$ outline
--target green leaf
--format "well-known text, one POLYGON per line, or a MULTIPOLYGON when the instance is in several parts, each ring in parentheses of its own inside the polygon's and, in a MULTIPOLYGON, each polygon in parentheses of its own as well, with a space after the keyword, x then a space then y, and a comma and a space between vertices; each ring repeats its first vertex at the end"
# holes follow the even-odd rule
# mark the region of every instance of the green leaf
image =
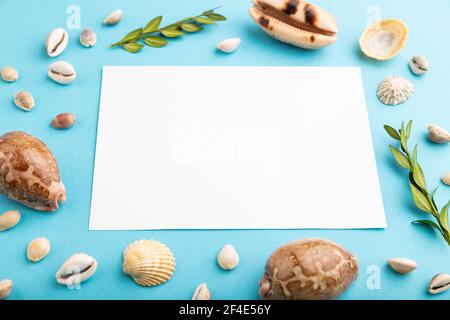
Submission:
POLYGON ((404 124, 403 122, 400 131, 400 136, 401 146, 403 151, 406 152, 407 148, 407 139, 404 126, 404 124))
POLYGON ((412 125, 412 120, 410 120, 407 125, 406 130, 406 137, 409 138, 411 133, 412 125))
POLYGON ((168 42, 166 39, 156 36, 150 36, 146 38, 145 37, 144 41, 148 46, 153 47, 161 47, 165 46, 168 42))
POLYGON ((200 26, 196 24, 192 23, 185 23, 181 24, 181 27, 184 31, 192 33, 193 32, 197 32, 202 30, 203 28, 200 26))
POLYGON ((411 223, 415 224, 418 224, 430 227, 438 231, 442 234, 442 230, 440 229, 439 225, 434 222, 430 220, 418 220, 411 223))
POLYGON ((411 191, 415 205, 421 210, 430 213, 432 213, 432 208, 430 203, 429 202, 427 197, 423 194, 421 190, 419 190, 410 180, 410 185, 411 191))
POLYGON ((220 14, 214 13, 212 13, 207 15, 208 17, 209 18, 216 21, 224 21, 228 19, 224 16, 220 14))
POLYGON ((424 176, 423 171, 420 165, 416 162, 415 166, 414 164, 413 167, 413 178, 418 187, 419 187, 423 190, 426 190, 426 181, 424 176))
POLYGON ((413 167, 418 163, 417 158, 418 146, 416 145, 413 151, 412 159, 412 163, 413 167))
POLYGON ((160 25, 160 24, 162 20, 162 16, 158 16, 150 21, 143 29, 143 33, 151 33, 157 30, 160 25))
POLYGON ((139 29, 136 29, 127 34, 121 41, 126 42, 130 42, 134 40, 138 40, 140 35, 142 34, 143 30, 142 28, 137 28, 139 29))
POLYGON ((445 230, 445 231, 449 232, 449 221, 448 216, 449 212, 450 202, 448 202, 446 206, 442 209, 439 217, 439 221, 445 230))
POLYGON ((165 36, 169 38, 173 38, 178 37, 184 35, 184 33, 178 30, 174 29, 165 29, 160 32, 165 36))
POLYGON ((122 45, 123 49, 127 51, 128 52, 132 53, 136 53, 140 51, 143 47, 143 45, 138 43, 127 43, 122 45))
POLYGON ((206 17, 197 17, 193 19, 199 23, 204 24, 216 24, 215 21, 206 17))
POLYGON ((392 138, 398 141, 400 141, 400 136, 397 130, 388 125, 385 125, 384 127, 386 131, 389 135, 392 138))
POLYGON ((437 211, 438 211, 437 206, 435 201, 435 197, 437 190, 438 192, 439 186, 437 186, 433 191, 430 197, 432 202, 433 208, 437 211))
POLYGON ((408 159, 402 152, 390 145, 390 149, 395 159, 400 166, 406 169, 411 169, 411 167, 410 163, 408 159))

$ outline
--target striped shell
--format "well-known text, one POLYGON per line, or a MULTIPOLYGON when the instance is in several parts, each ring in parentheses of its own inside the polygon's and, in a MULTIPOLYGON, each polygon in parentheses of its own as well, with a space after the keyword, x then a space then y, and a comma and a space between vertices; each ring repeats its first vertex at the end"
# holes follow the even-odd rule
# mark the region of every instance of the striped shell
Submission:
POLYGON ((142 286, 155 286, 167 282, 172 276, 175 269, 175 259, 169 248, 161 242, 153 240, 140 240, 132 243, 124 250, 123 257, 123 272, 131 276, 136 283, 142 286))
POLYGON ((377 91, 377 95, 379 99, 383 104, 388 105, 395 106, 402 103, 406 102, 412 95, 414 91, 414 85, 408 80, 398 76, 393 76, 387 78, 381 82, 379 86, 377 91))
POLYGON ((299 47, 307 49, 317 49, 333 43, 337 40, 338 26, 335 18, 328 12, 310 3, 300 0, 253 0, 254 5, 249 11, 250 15, 254 20, 267 34, 280 41, 299 47))

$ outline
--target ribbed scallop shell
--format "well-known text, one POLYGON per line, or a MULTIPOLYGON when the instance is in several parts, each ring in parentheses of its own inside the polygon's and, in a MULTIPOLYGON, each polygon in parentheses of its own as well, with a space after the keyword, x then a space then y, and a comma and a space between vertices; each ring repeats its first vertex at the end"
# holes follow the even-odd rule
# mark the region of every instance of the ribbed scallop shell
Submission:
POLYGON ((175 269, 175 260, 174 256, 168 247, 159 241, 151 240, 139 240, 132 243, 124 250, 123 257, 123 272, 124 272, 132 277, 136 283, 142 286, 155 286, 167 282, 172 276, 175 269))
POLYGON ((411 97, 414 91, 414 85, 408 80, 398 76, 393 76, 387 78, 381 82, 379 86, 377 91, 377 95, 380 101, 385 104, 394 106, 405 102, 411 97))

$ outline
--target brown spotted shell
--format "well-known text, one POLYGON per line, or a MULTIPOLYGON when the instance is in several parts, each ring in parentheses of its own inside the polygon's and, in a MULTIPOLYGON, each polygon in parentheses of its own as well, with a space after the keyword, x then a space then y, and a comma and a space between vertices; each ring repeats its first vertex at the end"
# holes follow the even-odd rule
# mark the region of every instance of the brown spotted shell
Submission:
POLYGON ((263 299, 272 300, 318 300, 335 299, 356 279, 358 271, 358 264, 354 256, 346 250, 337 244, 327 240, 317 239, 306 239, 292 242, 284 245, 275 251, 266 263, 265 273, 260 282, 260 295, 263 299))
POLYGON ((253 0, 254 5, 249 11, 250 15, 259 26, 268 34, 274 38, 283 42, 299 47, 307 49, 317 49, 332 44, 337 40, 338 28, 336 20, 332 15, 323 9, 312 4, 301 0, 253 0))
POLYGON ((58 166, 50 150, 43 142, 32 136, 23 132, 10 132, 0 137, 0 193, 31 208, 42 211, 53 211, 59 208, 59 202, 64 202, 66 199, 66 192, 63 184, 60 179, 58 166))

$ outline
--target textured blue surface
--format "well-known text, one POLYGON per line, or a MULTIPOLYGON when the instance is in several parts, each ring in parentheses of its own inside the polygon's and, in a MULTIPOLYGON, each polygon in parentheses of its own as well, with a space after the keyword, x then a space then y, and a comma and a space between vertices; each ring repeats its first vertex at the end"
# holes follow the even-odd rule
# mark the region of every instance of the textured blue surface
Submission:
MULTIPOLYGON (((406 47, 399 56, 388 62, 371 61, 360 54, 357 41, 369 18, 367 9, 373 4, 373 0, 316 1, 336 15, 340 23, 340 38, 336 45, 317 51, 304 51, 276 42, 261 32, 246 13, 251 1, 235 0, 160 1, 152 0, 119 0, 99 1, 85 0, 35 1, 1 0, 0 43, 0 65, 13 65, 21 71, 21 79, 13 84, 0 83, 0 131, 24 130, 44 140, 56 154, 68 193, 68 201, 57 213, 39 213, 25 208, 4 198, 0 197, 0 211, 18 208, 23 212, 23 220, 16 228, 0 234, 0 278, 12 278, 16 284, 11 299, 189 299, 197 283, 207 282, 215 299, 257 299, 258 283, 266 259, 275 248, 290 240, 308 237, 324 237, 341 243, 358 257, 361 269, 357 282, 343 295, 342 299, 449 299, 450 293, 431 298, 425 291, 429 280, 437 272, 450 272, 450 250, 438 235, 421 227, 410 225, 411 220, 425 216, 414 208, 408 189, 406 173, 398 169, 391 158, 388 147, 391 142, 382 129, 384 123, 399 125, 402 120, 414 119, 411 143, 420 143, 419 156, 431 186, 439 184, 439 178, 449 167, 450 147, 433 145, 426 141, 426 125, 431 122, 450 127, 449 89, 450 51, 447 30, 442 27, 450 12, 450 3, 446 0, 435 0, 425 5, 423 1, 385 0, 376 2, 383 18, 402 18, 410 27, 410 37, 406 47), (88 232, 89 210, 102 65, 281 65, 304 66, 361 66, 389 228, 385 230, 315 231, 188 231, 88 232), (108 45, 131 29, 144 25, 154 16, 162 14, 168 22, 198 13, 215 5, 223 5, 220 11, 230 19, 198 34, 175 40, 163 49, 146 48, 136 56, 119 50, 108 49, 108 45), (121 252, 129 242, 141 238, 154 238, 165 242, 173 251, 177 259, 177 271, 170 282, 156 288, 140 288, 121 271, 121 252), (78 42, 79 30, 70 30, 70 46, 59 59, 70 61, 77 69, 79 77, 71 86, 62 87, 47 79, 47 67, 53 60, 46 56, 43 45, 47 33, 53 28, 66 25, 68 6, 73 4, 81 9, 81 28, 90 27, 96 31, 99 38, 97 46, 91 49, 82 48, 78 42), (86 252, 97 258, 100 266, 95 276, 78 290, 70 290, 56 283, 54 273, 65 259, 75 252, 86 252), (394 74, 410 78, 416 86, 416 93, 408 103, 395 108, 383 106, 376 100, 375 89, 383 78, 394 74), (49 237, 53 246, 51 255, 34 265, 26 260, 25 251, 28 241, 39 236, 49 237), (226 243, 232 243, 240 253, 241 263, 233 272, 223 272, 215 263, 216 252, 226 243), (387 269, 386 260, 394 256, 406 256, 418 261, 419 267, 414 273, 401 277, 387 269), (431 73, 421 78, 414 77, 407 68, 408 59, 415 54, 426 54, 432 63, 431 73), (64 111, 74 112, 80 121, 70 130, 62 132, 53 129, 48 125, 53 116, 64 111), (30 114, 13 107, 12 97, 16 90, 30 90, 38 103, 30 114), (241 48, 231 56, 215 52, 215 44, 223 38, 242 37, 241 48), (125 18, 118 26, 110 28, 102 26, 101 22, 108 13, 117 8, 124 8, 125 18), (381 289, 370 290, 367 285, 368 271, 378 267, 381 272, 381 289)), ((438 196, 439 206, 450 198, 450 190, 442 186, 438 196)), ((358 185, 345 192, 350 206, 357 193, 358 185)), ((330 158, 330 181, 323 181, 323 188, 333 188, 333 166, 330 158)), ((142 201, 142 210, 146 210, 144 199, 115 199, 115 201, 142 201)), ((325 148, 328 143, 337 143, 330 131, 330 141, 321 141, 325 148)), ((249 84, 248 89, 256 94, 261 94, 249 84)), ((320 214, 320 203, 316 212, 310 214, 320 214)), ((132 106, 123 106, 132 112, 132 106)))

